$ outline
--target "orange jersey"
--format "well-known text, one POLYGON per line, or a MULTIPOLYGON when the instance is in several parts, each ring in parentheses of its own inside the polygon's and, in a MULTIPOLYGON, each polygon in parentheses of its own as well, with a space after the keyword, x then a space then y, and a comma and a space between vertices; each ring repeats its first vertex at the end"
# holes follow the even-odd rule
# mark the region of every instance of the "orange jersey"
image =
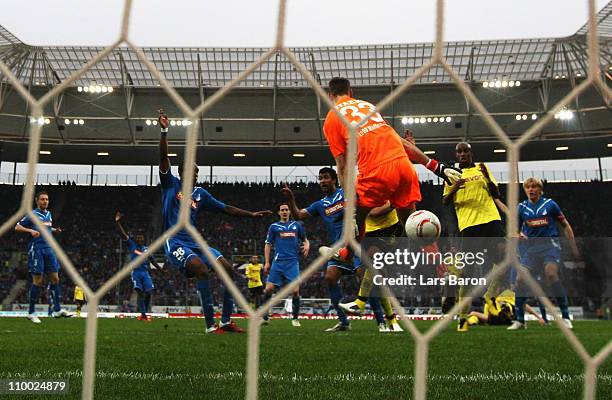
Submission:
MULTIPOLYGON (((393 128, 387 124, 379 113, 375 112, 365 125, 357 130, 358 146, 358 166, 360 174, 366 175, 378 166, 393 160, 408 157, 399 136, 393 128)), ((348 146, 349 132, 347 128, 333 110, 329 110, 324 123, 323 130, 333 156, 345 154, 348 146)), ((375 107, 366 101, 354 99, 348 96, 341 96, 334 108, 347 119, 349 123, 356 124, 362 121, 375 107)))

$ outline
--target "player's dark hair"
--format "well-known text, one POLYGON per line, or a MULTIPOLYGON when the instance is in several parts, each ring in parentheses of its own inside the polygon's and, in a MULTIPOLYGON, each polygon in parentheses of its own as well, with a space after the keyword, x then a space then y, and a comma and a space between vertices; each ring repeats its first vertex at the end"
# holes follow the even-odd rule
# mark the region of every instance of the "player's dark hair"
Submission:
POLYGON ((348 79, 341 77, 333 77, 329 82, 328 86, 330 93, 334 96, 348 95, 351 89, 350 82, 348 79))
POLYGON ((35 194, 35 198, 36 202, 38 200, 40 196, 45 195, 49 196, 48 195, 48 192, 43 190, 44 191, 40 191, 35 194))
POLYGON ((338 178, 337 173, 333 168, 329 167, 323 167, 318 171, 319 175, 324 174, 329 174, 335 182, 337 185, 338 183, 338 178))
POLYGON ((280 210, 280 208, 284 205, 285 205, 290 209, 289 203, 287 202, 282 202, 278 203, 277 209, 280 210))

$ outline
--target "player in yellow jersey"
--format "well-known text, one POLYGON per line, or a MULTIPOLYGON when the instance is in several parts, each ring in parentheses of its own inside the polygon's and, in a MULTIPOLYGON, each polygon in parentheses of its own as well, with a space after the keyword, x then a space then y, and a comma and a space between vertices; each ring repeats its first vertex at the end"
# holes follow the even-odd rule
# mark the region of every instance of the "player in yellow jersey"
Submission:
MULTIPOLYGON (((474 311, 470 312, 468 316, 468 324, 471 325, 481 324, 494 325, 510 325, 515 317, 515 293, 511 290, 505 290, 493 299, 491 303, 485 304, 482 312, 474 311)), ((546 323, 544 319, 530 306, 526 304, 526 311, 535 317, 541 325, 545 325, 546 323)))
MULTIPOLYGON (((442 289, 441 309, 443 314, 447 314, 456 303, 457 289, 455 285, 449 285, 449 276, 452 275, 458 278, 461 277, 462 270, 456 267, 455 258, 452 255, 444 258, 442 263, 436 270, 438 277, 446 279, 442 289)), ((453 255, 457 253, 457 248, 452 242, 448 251, 453 255)))
POLYGON ((451 185, 444 184, 443 201, 445 205, 454 205, 460 233, 464 238, 466 234, 488 233, 499 234, 501 230, 501 216, 496 205, 495 199, 499 199, 500 195, 495 178, 491 174, 489 169, 484 163, 474 164, 472 157, 471 144, 463 142, 456 145, 456 155, 461 171, 461 178, 451 185))
MULTIPOLYGON (((403 229, 396 210, 391 205, 388 200, 385 205, 372 209, 366 219, 366 237, 398 237, 402 235, 403 229)), ((364 274, 361 282, 357 299, 355 301, 347 303, 340 303, 340 307, 347 312, 353 314, 359 314, 365 311, 365 305, 368 299, 372 286, 372 273, 370 269, 365 268, 364 274)), ((380 301, 387 320, 387 327, 389 332, 402 332, 403 330, 398 322, 392 306, 388 298, 382 297, 380 301)))
MULTIPOLYGON (((327 244, 335 243, 341 238, 344 225, 344 210, 345 202, 343 189, 338 187, 338 177, 335 170, 329 167, 325 167, 319 170, 319 186, 325 197, 314 202, 307 207, 302 209, 298 207, 292 190, 287 186, 281 189, 281 193, 287 198, 291 214, 296 220, 304 220, 310 218, 321 218, 328 234, 327 244)), ((337 311, 338 323, 332 327, 328 328, 325 332, 338 332, 351 330, 350 322, 339 304, 343 297, 342 291, 339 283, 341 278, 346 275, 360 274, 360 263, 354 259, 349 263, 331 259, 327 263, 324 278, 324 283, 328 288, 332 307, 337 311)), ((382 315, 375 311, 379 331, 388 332, 387 328, 382 315)), ((327 246, 320 246, 319 250, 320 254, 328 254, 331 248, 327 246)), ((373 310, 381 308, 372 305, 373 310)))
POLYGON ((86 297, 84 291, 79 286, 75 286, 74 293, 74 300, 76 304, 76 317, 80 317, 82 307, 86 301, 86 297))
MULTIPOLYGON (((471 144, 464 142, 456 144, 456 156, 461 172, 461 178, 450 185, 445 183, 443 194, 443 204, 448 205, 453 205, 456 213, 460 238, 479 238, 478 240, 472 239, 463 239, 461 251, 465 253, 485 252, 487 256, 485 271, 477 271, 473 268, 462 272, 466 278, 487 272, 501 259, 504 232, 498 207, 502 204, 497 183, 485 163, 474 164, 471 144)), ((459 312, 459 324, 457 329, 460 333, 468 330, 467 316, 469 309, 469 304, 459 312)), ((459 291, 459 298, 465 297, 471 288, 463 285, 459 291)), ((492 297, 485 293, 485 302, 490 303, 492 297)))
MULTIPOLYGON (((395 209, 391 207, 390 202, 388 202, 382 206, 371 210, 366 219, 366 237, 396 237, 405 236, 404 225, 409 214, 415 211, 416 207, 416 201, 413 201, 409 211, 408 209, 399 216, 395 209)), ((430 167, 434 164, 434 172, 446 182, 453 182, 458 179, 460 175, 460 171, 454 167, 450 167, 431 159, 427 156, 417 147, 412 131, 407 128, 401 140, 405 151, 411 162, 421 164, 433 171, 430 167)), ((346 311, 353 314, 360 314, 364 312, 365 308, 365 301, 372 285, 372 275, 370 271, 366 270, 359 292, 359 296, 355 301, 347 303, 341 303, 340 306, 346 311)), ((397 329, 401 329, 400 324, 395 324, 397 329)), ((384 300, 381 305, 386 309, 384 300)))
POLYGON ((246 265, 245 275, 248 281, 249 301, 252 307, 257 308, 261 305, 261 298, 263 294, 263 284, 261 276, 261 272, 263 268, 263 266, 260 261, 260 257, 256 255, 253 255, 250 260, 250 263, 246 265))

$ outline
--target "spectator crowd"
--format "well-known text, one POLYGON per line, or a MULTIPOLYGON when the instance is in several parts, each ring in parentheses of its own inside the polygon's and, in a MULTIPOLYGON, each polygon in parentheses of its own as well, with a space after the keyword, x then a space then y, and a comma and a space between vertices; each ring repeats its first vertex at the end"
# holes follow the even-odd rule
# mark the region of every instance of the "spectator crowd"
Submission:
MULTIPOLYGON (((159 187, 124 187, 78 186, 70 184, 36 188, 48 191, 54 226, 60 226, 64 231, 55 237, 77 270, 92 288, 96 289, 117 272, 128 260, 125 247, 116 231, 113 214, 118 210, 125 214, 124 223, 131 234, 143 233, 150 244, 161 232, 161 197, 159 187)), ((560 205, 574 228, 575 235, 579 238, 609 237, 612 230, 612 215, 607 208, 606 198, 612 198, 612 183, 592 182, 588 183, 553 183, 545 185, 545 196, 555 199, 560 205)), ((275 221, 276 216, 262 219, 239 218, 226 215, 203 212, 198 215, 197 227, 209 244, 218 249, 238 267, 251 254, 262 255, 268 226, 275 221)), ((220 183, 203 185, 213 196, 225 203, 249 210, 277 210, 278 204, 285 199, 280 195, 280 186, 275 184, 235 183, 220 183)), ((0 302, 6 297, 17 279, 28 279, 26 250, 29 237, 15 233, 12 229, 0 238, 0 302)), ((151 272, 155 285, 154 304, 171 305, 198 305, 194 284, 175 268, 168 265, 161 270, 151 272)), ((423 199, 417 208, 430 210, 439 216, 443 227, 443 236, 456 235, 456 222, 452 208, 441 206, 442 187, 429 182, 421 183, 423 199)), ((5 222, 19 207, 23 186, 0 185, 0 219, 5 222)), ((327 235, 320 220, 310 219, 305 222, 305 228, 311 244, 311 254, 300 264, 305 267, 318 255, 317 248, 327 243, 327 235)), ((309 278, 300 289, 303 298, 328 298, 322 269, 309 278)), ((299 207, 304 208, 321 197, 321 192, 317 184, 292 183, 299 207)), ((102 304, 123 304, 131 298, 132 289, 130 279, 125 279, 105 295, 102 304)), ((583 277, 585 286, 601 281, 601 271, 595 266, 589 265, 587 256, 587 266, 583 277)), ((61 273, 64 301, 71 302, 74 284, 64 268, 61 273)), ((356 278, 348 277, 343 279, 345 293, 356 293, 358 285, 356 278)), ((246 294, 246 279, 237 271, 235 280, 246 294)), ((17 296, 16 303, 27 303, 27 286, 17 296)), ((154 257, 162 264, 166 261, 160 248, 154 257)), ((213 285, 217 297, 219 285, 213 285)), ((505 187, 501 184, 502 196, 505 187)), ((574 299, 574 303, 583 301, 574 299)))

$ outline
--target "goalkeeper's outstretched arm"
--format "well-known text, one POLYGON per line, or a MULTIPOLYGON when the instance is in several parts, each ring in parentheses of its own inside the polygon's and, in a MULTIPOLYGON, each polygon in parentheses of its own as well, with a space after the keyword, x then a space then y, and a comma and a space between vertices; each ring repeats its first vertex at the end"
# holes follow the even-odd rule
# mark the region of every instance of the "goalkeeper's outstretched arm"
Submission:
POLYGON ((439 177, 443 179, 448 185, 452 185, 456 181, 461 178, 461 172, 459 169, 449 166, 430 158, 419 149, 412 138, 412 134, 409 130, 406 138, 401 138, 402 143, 407 154, 410 160, 415 163, 424 165, 429 170, 439 177))

